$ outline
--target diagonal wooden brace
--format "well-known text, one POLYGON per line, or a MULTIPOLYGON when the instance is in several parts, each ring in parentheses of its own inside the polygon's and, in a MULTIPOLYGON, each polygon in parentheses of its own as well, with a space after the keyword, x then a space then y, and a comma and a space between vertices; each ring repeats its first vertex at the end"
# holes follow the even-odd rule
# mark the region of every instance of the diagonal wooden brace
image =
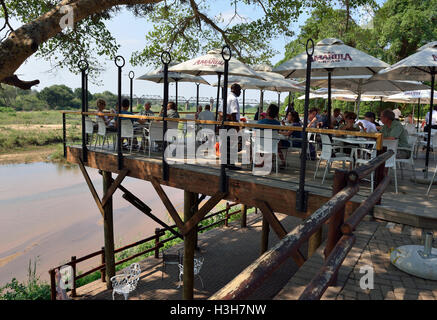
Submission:
POLYGON ((79 159, 79 166, 93 197, 100 211, 103 218, 105 217, 105 215, 103 207, 99 197, 96 191, 88 174, 81 159, 79 159))
POLYGON ((118 174, 117 178, 113 181, 111 185, 108 189, 102 200, 102 207, 104 207, 105 206, 107 201, 111 198, 113 194, 117 189, 118 187, 122 182, 128 173, 130 171, 126 168, 125 168, 118 174))
MULTIPOLYGON (((283 239, 287 234, 285 229, 277 218, 267 202, 260 200, 256 200, 257 206, 261 211, 263 215, 279 238, 279 239, 283 239)), ((292 257, 299 267, 305 263, 305 259, 302 253, 298 249, 292 253, 292 257)))
POLYGON ((185 223, 183 233, 185 235, 197 225, 205 216, 208 213, 226 196, 226 193, 223 193, 219 191, 215 194, 196 212, 194 216, 193 216, 186 222, 185 223))
POLYGON ((184 229, 185 229, 184 224, 182 220, 171 202, 157 179, 153 177, 150 177, 150 180, 158 195, 161 199, 161 200, 167 209, 168 212, 183 235, 185 234, 184 229))

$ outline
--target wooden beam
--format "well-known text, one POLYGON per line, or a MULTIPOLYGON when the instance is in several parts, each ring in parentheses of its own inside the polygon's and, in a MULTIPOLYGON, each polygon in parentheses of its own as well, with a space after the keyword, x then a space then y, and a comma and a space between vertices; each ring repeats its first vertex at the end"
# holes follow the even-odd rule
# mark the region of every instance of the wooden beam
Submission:
POLYGON ((161 199, 161 200, 167 209, 170 215, 181 232, 184 234, 184 228, 185 230, 184 224, 178 213, 171 202, 160 184, 156 178, 151 177, 150 180, 156 191, 161 199))
POLYGON ((224 193, 218 192, 210 198, 194 215, 194 216, 190 218, 191 219, 186 222, 185 221, 184 229, 183 233, 184 235, 191 231, 205 216, 208 213, 227 195, 224 193))
POLYGON ((268 245, 269 237, 270 227, 267 220, 265 216, 263 214, 262 219, 262 225, 261 238, 261 242, 260 255, 264 254, 268 249, 268 245))
POLYGON ((182 239, 183 239, 183 236, 151 213, 151 209, 143 202, 133 194, 125 188, 124 187, 120 185, 120 189, 124 192, 123 198, 130 203, 147 216, 162 226, 167 230, 171 232, 176 236, 182 239))
MULTIPOLYGON (((264 227, 264 219, 266 219, 268 223, 272 228, 277 235, 280 240, 284 238, 287 234, 287 232, 280 222, 277 218, 267 202, 260 200, 256 200, 258 204, 258 207, 261 211, 263 215, 263 229, 264 227)), ((300 267, 305 263, 305 259, 302 253, 297 249, 292 255, 292 257, 296 263, 300 267)))
POLYGON ((256 199, 257 205, 257 206, 261 211, 263 215, 267 220, 269 224, 280 239, 284 238, 285 237, 287 233, 285 229, 275 215, 269 206, 265 201, 257 200, 256 199))
POLYGON ((87 184, 96 203, 101 213, 102 217, 105 217, 105 212, 103 208, 102 204, 98 195, 87 172, 81 159, 80 158, 78 163, 81 170, 87 184))
MULTIPOLYGON (((112 196, 108 198, 108 199, 104 208, 105 212, 103 221, 104 229, 104 239, 105 275, 106 285, 107 289, 112 289, 112 284, 110 280, 115 274, 115 262, 114 239, 113 212, 112 196)), ((111 176, 111 172, 102 171, 103 183, 103 191, 105 194, 113 183, 113 180, 111 176)))
MULTIPOLYGON (((195 236, 196 230, 191 230, 184 238, 184 250, 183 263, 184 267, 183 280, 183 300, 192 300, 194 296, 194 262, 195 240, 195 236)), ((196 200, 195 197, 195 193, 184 191, 184 221, 186 222, 190 220, 193 216, 193 212, 192 208, 196 200)))
POLYGON ((122 182, 128 173, 129 171, 129 169, 125 168, 120 172, 115 180, 114 179, 111 185, 107 190, 107 192, 104 196, 102 200, 102 206, 104 207, 109 198, 111 197, 118 187, 122 182))

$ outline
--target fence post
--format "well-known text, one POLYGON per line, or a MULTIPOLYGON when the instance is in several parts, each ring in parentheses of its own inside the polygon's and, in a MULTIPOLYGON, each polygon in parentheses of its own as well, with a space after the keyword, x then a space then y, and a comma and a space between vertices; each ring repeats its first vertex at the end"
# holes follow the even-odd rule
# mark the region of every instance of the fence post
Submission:
POLYGON ((71 259, 71 265, 73 269, 73 273, 72 286, 71 295, 72 297, 76 297, 77 296, 76 293, 76 256, 72 256, 71 259))
MULTIPOLYGON (((375 173, 374 190, 379 185, 386 175, 387 173, 385 166, 385 162, 384 162, 376 168, 375 173)), ((377 156, 387 151, 387 147, 383 147, 383 149, 381 150, 377 150, 377 156)), ((376 204, 379 205, 381 204, 381 197, 377 202, 376 204)))
POLYGON ((229 212, 230 208, 229 202, 226 203, 226 207, 225 222, 225 226, 228 227, 229 212))
POLYGON ((247 206, 244 204, 242 204, 241 207, 241 228, 246 228, 247 226, 247 206))
POLYGON ((57 294, 56 290, 56 286, 55 269, 50 269, 49 272, 50 276, 50 280, 51 296, 51 300, 56 300, 56 294, 57 294))
POLYGON ((161 232, 160 228, 156 228, 155 231, 155 252, 154 250, 155 258, 158 259, 159 257, 159 240, 161 232))
MULTIPOLYGON (((326 260, 334 248, 341 237, 342 236, 341 227, 344 221, 345 207, 344 205, 343 207, 333 214, 329 220, 328 234, 326 247, 324 251, 325 259, 326 260)), ((340 170, 336 170, 335 173, 333 183, 333 190, 332 194, 333 196, 342 190, 347 185, 346 180, 346 173, 340 170)), ((337 280, 337 273, 332 279, 331 285, 335 285, 337 280)))
MULTIPOLYGON (((101 280, 102 282, 106 282, 106 266, 104 267, 100 270, 101 272, 101 280)), ((105 263, 105 249, 103 246, 101 249, 101 264, 104 265, 105 263)))

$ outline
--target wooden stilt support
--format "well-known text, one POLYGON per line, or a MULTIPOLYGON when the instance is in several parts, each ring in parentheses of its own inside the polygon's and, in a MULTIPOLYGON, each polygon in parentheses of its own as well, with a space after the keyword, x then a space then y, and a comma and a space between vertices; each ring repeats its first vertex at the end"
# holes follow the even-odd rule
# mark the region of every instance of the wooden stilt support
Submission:
POLYGON ((268 246, 269 236, 270 226, 269 226, 267 218, 263 215, 262 221, 262 225, 261 244, 261 250, 260 254, 262 255, 264 253, 268 250, 268 246))
POLYGON ((243 204, 241 206, 241 228, 246 228, 247 226, 247 206, 243 204))
MULTIPOLYGON (((114 243, 113 220, 113 210, 112 195, 108 197, 104 207, 104 222, 103 220, 104 228, 104 240, 105 264, 106 268, 105 277, 107 289, 111 289, 112 285, 110 279, 112 277, 115 275, 115 264, 114 243)), ((103 192, 104 196, 107 194, 113 181, 111 176, 111 172, 104 171, 102 175, 103 177, 103 192)))
MULTIPOLYGON (((191 228, 191 230, 185 235, 184 240, 184 252, 183 263, 184 267, 183 282, 183 300, 192 300, 194 295, 194 261, 195 239, 195 228, 191 228)), ((184 221, 186 222, 190 220, 193 216, 192 207, 196 200, 196 194, 188 191, 184 191, 184 221)))
POLYGON ((310 258, 315 252, 321 244, 322 242, 322 228, 319 228, 313 235, 312 234, 308 240, 308 258, 310 258))

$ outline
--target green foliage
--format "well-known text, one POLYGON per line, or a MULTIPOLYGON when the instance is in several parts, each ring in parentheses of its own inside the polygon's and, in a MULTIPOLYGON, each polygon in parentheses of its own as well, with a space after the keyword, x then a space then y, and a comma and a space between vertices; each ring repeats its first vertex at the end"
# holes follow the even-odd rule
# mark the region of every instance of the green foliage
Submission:
MULTIPOLYGON (((49 105, 51 109, 55 109, 62 110, 71 107, 71 102, 75 97, 72 89, 64 85, 54 85, 45 88, 40 92, 38 93, 38 97, 42 100, 46 101, 48 105, 49 105)), ((77 108, 80 106, 72 106, 77 108)))
POLYGON ((36 259, 33 265, 33 268, 31 261, 29 261, 28 272, 28 277, 27 281, 22 283, 18 281, 14 278, 8 283, 4 286, 0 288, 0 300, 50 300, 50 285, 45 282, 41 281, 36 274, 36 259))

